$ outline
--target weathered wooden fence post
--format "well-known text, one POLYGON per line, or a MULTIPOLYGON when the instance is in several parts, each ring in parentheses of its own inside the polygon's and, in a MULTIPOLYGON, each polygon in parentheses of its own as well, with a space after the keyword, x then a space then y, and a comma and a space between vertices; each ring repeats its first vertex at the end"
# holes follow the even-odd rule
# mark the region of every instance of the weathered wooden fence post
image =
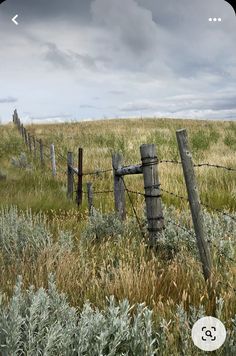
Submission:
POLYGON ((113 177, 114 175, 114 194, 115 206, 115 210, 118 214, 118 215, 121 220, 125 220, 126 216, 126 210, 125 193, 125 189, 122 176, 116 174, 116 171, 121 168, 122 168, 123 158, 121 154, 117 153, 116 153, 112 155, 113 177))
POLYGON ((44 157, 43 144, 42 139, 39 140, 40 150, 40 158, 41 166, 44 167, 44 157))
POLYGON ((87 184, 87 192, 88 204, 89 214, 91 217, 93 210, 93 189, 92 184, 93 183, 89 182, 87 184))
POLYGON ((74 181, 74 172, 72 168, 73 166, 73 154, 72 152, 68 152, 67 155, 67 198, 69 199, 73 199, 74 181))
POLYGON ((77 204, 79 207, 82 203, 83 195, 82 187, 83 175, 83 150, 84 149, 80 148, 78 150, 78 178, 77 195, 77 204))
POLYGON ((192 217, 198 248, 203 269, 204 278, 207 280, 211 277, 211 264, 210 255, 208 247, 204 238, 204 227, 200 201, 194 169, 191 152, 190 153, 188 142, 187 133, 185 129, 176 131, 177 139, 181 158, 185 181, 187 189, 188 196, 192 217))
POLYGON ((158 234, 163 230, 164 226, 164 220, 162 206, 161 196, 157 165, 158 167, 158 160, 156 148, 155 144, 143 144, 140 148, 143 172, 145 195, 146 207, 147 215, 149 238, 149 243, 151 247, 155 247, 158 242, 158 234))
POLYGON ((27 136, 28 141, 28 145, 30 153, 32 153, 32 147, 31 136, 29 132, 27 136))
POLYGON ((51 144, 50 147, 50 156, 51 160, 52 172, 53 177, 57 176, 56 175, 56 164, 55 149, 54 144, 51 144))

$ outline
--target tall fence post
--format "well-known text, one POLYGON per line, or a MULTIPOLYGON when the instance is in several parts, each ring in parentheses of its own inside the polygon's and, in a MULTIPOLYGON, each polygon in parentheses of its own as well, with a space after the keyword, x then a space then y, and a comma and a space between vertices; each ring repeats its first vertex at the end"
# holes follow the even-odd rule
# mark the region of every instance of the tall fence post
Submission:
POLYGON ((73 166, 73 154, 72 152, 68 152, 67 155, 67 198, 69 199, 73 199, 74 181, 73 176, 74 178, 74 173, 72 168, 73 166))
POLYGON ((87 192, 88 204, 89 214, 91 217, 93 210, 93 189, 92 184, 93 183, 89 182, 87 184, 87 192))
POLYGON ((80 148, 78 150, 78 178, 77 195, 77 204, 79 207, 82 203, 83 193, 82 189, 83 173, 83 150, 84 149, 80 148))
POLYGON ((147 215, 149 238, 149 243, 151 247, 155 247, 158 242, 158 236, 164 227, 164 221, 162 205, 160 188, 157 165, 158 167, 158 160, 156 148, 155 144, 145 144, 140 147, 141 158, 143 170, 143 174, 145 194, 145 198, 147 215))
POLYGON ((32 153, 32 147, 31 136, 29 132, 27 136, 28 141, 28 145, 30 153, 32 153))
POLYGON ((44 157, 43 144, 42 139, 39 140, 40 150, 40 159, 41 165, 43 168, 44 164, 44 157))
POLYGON ((50 156, 51 160, 52 172, 53 177, 57 176, 56 175, 56 161, 55 152, 55 148, 54 144, 51 144, 50 147, 50 156))
POLYGON ((203 269, 204 278, 207 280, 211 277, 211 264, 210 255, 208 247, 204 238, 204 226, 199 195, 197 185, 191 153, 189 149, 187 133, 185 129, 176 131, 177 139, 181 158, 185 181, 187 189, 188 196, 192 217, 198 248, 203 269))
POLYGON ((126 216, 126 212, 125 193, 125 189, 122 177, 117 175, 116 172, 119 168, 122 168, 123 158, 121 154, 117 153, 116 153, 112 155, 113 177, 114 175, 114 194, 115 206, 115 210, 118 214, 118 215, 121 220, 125 220, 126 216))

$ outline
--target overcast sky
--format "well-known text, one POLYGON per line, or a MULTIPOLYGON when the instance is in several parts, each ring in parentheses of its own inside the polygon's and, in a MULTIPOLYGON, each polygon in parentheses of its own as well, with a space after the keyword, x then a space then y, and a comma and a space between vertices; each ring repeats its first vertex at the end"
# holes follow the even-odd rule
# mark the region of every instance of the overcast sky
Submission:
POLYGON ((19 116, 26 122, 57 120, 58 121, 118 117, 152 116, 165 117, 224 119, 236 119, 236 16, 231 6, 223 0, 49 0, 8 0, 0 5, 0 120, 5 123, 10 119, 14 108, 18 108, 19 116), (18 27, 12 23, 11 18, 18 13, 18 27), (222 22, 208 22, 210 17, 222 18, 222 22))

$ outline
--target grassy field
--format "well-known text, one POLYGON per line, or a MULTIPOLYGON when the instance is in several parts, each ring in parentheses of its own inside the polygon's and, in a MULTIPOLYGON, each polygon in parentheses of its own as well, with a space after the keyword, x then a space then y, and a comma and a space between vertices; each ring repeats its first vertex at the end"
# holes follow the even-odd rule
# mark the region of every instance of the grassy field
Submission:
MULTIPOLYGON (((225 216, 214 213, 215 208, 226 211, 236 218, 236 185, 235 172, 206 167, 196 168, 196 172, 202 201, 211 206, 212 210, 204 211, 205 229, 211 252, 213 271, 211 286, 207 286, 204 281, 194 239, 183 230, 170 223, 166 223, 166 228, 161 239, 158 251, 150 251, 141 235, 128 200, 128 217, 125 224, 121 224, 113 213, 114 203, 112 194, 95 195, 95 216, 89 220, 86 195, 81 208, 77 210, 76 203, 66 200, 66 151, 73 151, 76 160, 78 146, 84 148, 84 172, 111 168, 111 156, 113 152, 122 152, 125 165, 140 163, 139 146, 145 143, 156 143, 160 160, 179 160, 175 131, 181 128, 187 129, 195 163, 206 162, 236 168, 236 123, 224 122, 158 119, 131 119, 49 125, 31 125, 26 128, 38 138, 42 139, 47 146, 51 143, 55 144, 56 152, 61 157, 58 161, 58 174, 55 180, 51 175, 49 160, 46 156, 46 167, 42 170, 39 165, 39 159, 33 159, 28 153, 16 128, 11 125, 1 126, 0 159, 0 174, 7 177, 0 180, 0 204, 2 208, 0 238, 0 264, 3 272, 0 276, 1 291, 10 299, 18 274, 23 277, 23 288, 28 288, 32 283, 36 288, 47 287, 49 273, 54 273, 58 290, 67 294, 69 304, 81 310, 86 300, 102 310, 106 305, 106 297, 114 295, 116 300, 127 298, 132 305, 145 302, 153 312, 153 321, 157 329, 163 319, 167 347, 159 350, 160 354, 193 355, 198 353, 191 343, 189 335, 184 335, 186 344, 182 338, 184 323, 190 323, 192 308, 203 309, 207 315, 214 314, 223 320, 230 330, 234 331, 232 321, 235 317, 236 304, 235 287, 236 276, 235 255, 236 224, 225 216), (40 246, 27 239, 27 244, 20 249, 16 246, 21 241, 19 236, 31 235, 39 226, 43 226, 51 236, 52 244, 40 246), (27 155, 27 167, 17 167, 22 151, 27 155), (17 241, 9 237, 9 246, 4 244, 1 238, 4 234, 12 236, 14 230, 17 241), (16 227, 8 230, 9 220, 16 227), (181 306, 185 316, 176 310, 181 306), (8 212, 11 206, 18 207, 13 211, 8 212), (182 353, 183 346, 190 352, 182 353), (13 258, 9 264, 10 255, 11 250, 13 258), (70 240, 70 248, 65 244, 70 240)), ((160 181, 163 189, 185 196, 186 192, 181 166, 162 162, 159 166, 160 181)), ((189 210, 187 203, 167 194, 163 194, 165 217, 183 226, 193 234, 189 210)), ((113 190, 112 173, 107 173, 84 177, 84 191, 88 180, 92 182, 95 190, 113 190)), ((145 230, 144 197, 132 195, 134 205, 145 230)), ((126 177, 126 183, 129 189, 143 192, 142 176, 126 177)), ((218 354, 228 355, 236 346, 230 334, 228 344, 233 343, 233 348, 222 349, 218 354)), ((37 241, 37 233, 31 239, 37 241)))

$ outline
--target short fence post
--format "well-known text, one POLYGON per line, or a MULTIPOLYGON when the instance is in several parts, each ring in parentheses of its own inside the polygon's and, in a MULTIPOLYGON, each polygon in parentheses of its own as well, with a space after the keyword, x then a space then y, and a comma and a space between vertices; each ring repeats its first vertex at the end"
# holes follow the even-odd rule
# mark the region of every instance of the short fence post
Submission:
POLYGON ((88 204, 89 214, 91 217, 93 210, 93 189, 92 184, 93 183, 89 182, 87 184, 87 192, 88 204))
POLYGON ((114 194, 115 206, 115 210, 118 214, 118 215, 121 220, 125 220, 126 216, 125 192, 125 189, 123 181, 122 176, 120 176, 116 175, 116 170, 120 168, 122 168, 123 158, 121 154, 117 153, 112 155, 112 161, 113 170, 114 182, 114 194))
POLYGON ((39 140, 40 150, 40 159, 41 165, 43 168, 44 164, 44 159, 43 144, 42 139, 39 140))
POLYGON ((72 152, 68 152, 67 155, 67 198, 69 199, 73 199, 74 181, 74 173, 72 168, 73 166, 73 154, 72 152))
POLYGON ((31 136, 29 132, 27 136, 29 137, 27 137, 28 139, 28 145, 30 153, 32 153, 32 147, 31 136))
POLYGON ((34 159, 38 158, 37 157, 37 149, 35 136, 32 136, 33 145, 34 159))
POLYGON ((78 150, 78 178, 77 195, 77 204, 79 207, 82 203, 83 193, 82 189, 83 171, 83 150, 84 149, 80 148, 78 150))
POLYGON ((145 144, 140 147, 141 158, 143 170, 144 186, 145 192, 145 198, 147 215, 149 238, 149 245, 154 248, 158 242, 158 236, 164 227, 164 220, 162 206, 161 196, 157 165, 158 167, 158 160, 156 148, 155 144, 145 144))
POLYGON ((203 269, 204 278, 207 280, 211 277, 211 264, 210 255, 208 247, 204 238, 204 227, 200 201, 194 169, 191 152, 190 153, 188 142, 187 133, 185 129, 176 131, 177 139, 181 158, 185 181, 187 189, 188 196, 192 217, 196 238, 201 261, 203 269))
POLYGON ((51 144, 50 147, 50 152, 51 162, 52 170, 52 174, 55 178, 56 174, 56 162, 55 153, 55 149, 54 144, 51 144))

